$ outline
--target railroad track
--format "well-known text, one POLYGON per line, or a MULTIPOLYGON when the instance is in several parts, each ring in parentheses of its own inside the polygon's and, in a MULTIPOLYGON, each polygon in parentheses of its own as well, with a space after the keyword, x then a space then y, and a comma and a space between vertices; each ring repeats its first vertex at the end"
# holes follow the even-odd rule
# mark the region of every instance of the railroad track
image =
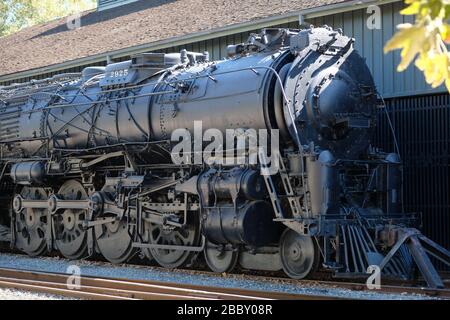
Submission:
MULTIPOLYGON (((88 277, 83 277, 81 283, 85 285, 87 293, 71 290, 64 292, 67 288, 66 283, 68 275, 64 274, 53 274, 42 272, 5 269, 0 269, 0 287, 6 287, 27 290, 28 285, 33 285, 30 281, 54 282, 52 287, 45 289, 45 282, 42 286, 42 290, 33 290, 50 293, 58 289, 60 293, 54 293, 80 298, 96 299, 96 295, 102 295, 102 287, 108 293, 123 289, 131 292, 123 292, 122 297, 134 299, 191 299, 196 297, 177 295, 185 289, 203 292, 200 298, 208 299, 207 294, 212 294, 209 299, 301 299, 308 300, 335 299, 331 296, 317 296, 282 293, 267 293, 258 291, 224 288, 219 288, 161 282, 111 278, 104 279, 88 277), (132 297, 137 284, 146 290, 155 286, 160 287, 160 291, 142 295, 141 290, 137 290, 139 295, 132 297), (22 279, 28 281, 17 282, 17 286, 10 286, 10 282, 3 277, 13 277, 13 272, 17 273, 22 279), (118 289, 113 288, 112 281, 120 285, 118 289), (103 286, 96 287, 100 282, 103 286), (163 290, 168 290, 164 296, 163 290), (176 295, 170 297, 174 291, 176 295), (222 292, 227 295, 221 296, 222 292)), ((228 277, 240 280, 244 279, 248 280, 278 283, 300 286, 337 288, 355 291, 367 291, 396 294, 415 294, 446 299, 450 299, 450 279, 444 279, 445 289, 432 289, 418 286, 406 281, 383 281, 381 290, 369 290, 364 282, 354 282, 319 280, 297 280, 281 277, 255 275, 245 274, 229 274, 228 277)), ((189 270, 177 270, 189 274, 198 274, 210 276, 218 276, 211 271, 189 270)), ((152 269, 167 271, 167 269, 151 266, 152 269)), ((104 299, 114 298, 104 294, 104 299)), ((108 265, 109 263, 97 262, 108 265)), ((19 279, 10 279, 14 281, 19 279)))
POLYGON ((413 294, 422 295, 439 298, 446 299, 450 299, 450 289, 447 288, 443 289, 431 289, 426 287, 422 287, 401 285, 381 285, 381 289, 368 289, 365 283, 348 282, 332 281, 325 281, 305 280, 314 285, 318 285, 331 287, 338 288, 343 288, 355 291, 373 291, 381 293, 400 294, 413 294))
POLYGON ((80 278, 80 286, 76 289, 68 289, 67 282, 69 275, 63 274, 1 268, 0 273, 0 287, 31 291, 83 299, 106 300, 206 300, 287 300, 297 299, 306 300, 331 300, 342 299, 336 297, 261 291, 235 288, 223 288, 151 281, 128 280, 123 279, 90 277, 84 276, 80 278))
POLYGON ((246 276, 250 279, 258 279, 258 278, 273 282, 293 285, 308 286, 312 287, 316 286, 346 289, 354 291, 365 291, 395 294, 414 294, 440 298, 445 299, 450 299, 450 279, 444 279, 445 289, 434 289, 419 285, 412 285, 412 281, 400 280, 382 280, 381 289, 368 289, 366 283, 363 281, 355 279, 355 282, 350 282, 342 280, 337 280, 333 281, 327 280, 317 280, 307 279, 297 280, 288 278, 253 276, 246 276))
MULTIPOLYGON (((376 289, 372 290, 368 289, 365 283, 333 281, 307 280, 308 279, 297 280, 286 278, 267 277, 257 276, 245 276, 246 279, 254 280, 264 282, 273 282, 284 283, 304 287, 315 287, 319 286, 322 287, 346 289, 359 292, 366 291, 391 294, 414 294, 446 299, 450 299, 450 287, 446 284, 446 289, 432 289, 424 287, 410 286, 405 283, 397 285, 382 285, 380 289, 376 289)), ((294 297, 288 298, 289 294, 281 293, 280 297, 274 297, 271 299, 300 299, 294 297)), ((210 272, 199 272, 199 273, 213 276, 217 276, 217 274, 210 272)), ((144 283, 147 281, 135 280, 126 280, 129 282, 144 283)), ((193 286, 185 285, 186 287, 194 289, 199 288, 198 286, 193 286)), ((331 296, 325 298, 326 299, 338 299, 331 296)), ((315 297, 307 296, 312 298, 307 300, 317 300, 313 298, 315 297)), ((236 289, 225 289, 231 292, 236 289)), ((155 283, 150 281, 147 283, 155 283)), ((269 292, 267 296, 271 296, 269 292)), ((166 271, 168 270, 164 269, 162 270, 166 271)))

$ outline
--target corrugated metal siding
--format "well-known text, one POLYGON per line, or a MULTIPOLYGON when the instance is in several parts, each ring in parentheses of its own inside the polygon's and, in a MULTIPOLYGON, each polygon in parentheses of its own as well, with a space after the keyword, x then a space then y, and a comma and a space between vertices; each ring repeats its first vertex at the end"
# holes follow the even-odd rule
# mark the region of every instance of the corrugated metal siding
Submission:
MULTIPOLYGON (((450 96, 446 94, 387 99, 385 104, 396 133, 404 166, 404 198, 405 210, 411 212, 423 212, 423 232, 432 239, 446 248, 450 248, 450 118, 450 96)), ((380 146, 387 151, 394 151, 393 139, 384 111, 380 116, 374 145, 380 146)))
POLYGON ((402 1, 381 6, 381 29, 369 29, 367 26, 367 19, 372 15, 367 13, 366 9, 357 10, 309 20, 309 22, 316 26, 320 26, 326 24, 335 28, 341 28, 345 35, 351 36, 355 38, 355 47, 366 59, 368 65, 372 73, 379 92, 386 97, 406 96, 429 93, 444 92, 444 87, 433 89, 426 83, 422 74, 415 66, 411 65, 408 69, 403 72, 397 72, 396 68, 400 61, 400 52, 398 51, 387 54, 383 53, 384 44, 391 38, 396 31, 396 25, 403 23, 413 23, 413 16, 401 16, 399 12, 403 7, 402 1))

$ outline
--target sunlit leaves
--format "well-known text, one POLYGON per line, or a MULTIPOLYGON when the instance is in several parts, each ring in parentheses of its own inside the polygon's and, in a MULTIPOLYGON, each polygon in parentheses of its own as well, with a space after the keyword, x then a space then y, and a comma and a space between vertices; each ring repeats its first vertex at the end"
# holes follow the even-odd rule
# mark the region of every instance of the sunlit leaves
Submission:
POLYGON ((32 10, 31 4, 31 0, 4 0, 0 2, 0 36, 14 32, 18 30, 22 26, 27 24, 27 20, 32 10))
POLYGON ((33 13, 31 19, 31 24, 36 24, 41 23, 66 16, 70 15, 76 12, 79 12, 93 8, 96 4, 96 0, 30 0, 32 4, 33 9, 33 13))
POLYGON ((426 30, 423 26, 419 26, 408 24, 402 24, 397 27, 401 30, 395 34, 386 44, 384 49, 385 53, 395 49, 401 49, 401 55, 402 59, 400 63, 397 68, 398 71, 402 71, 406 69, 410 63, 414 60, 415 56, 421 52, 425 46, 429 47, 429 44, 427 43, 426 30))
POLYGON ((444 83, 450 92, 450 55, 445 44, 450 42, 450 26, 448 22, 450 15, 450 0, 405 0, 407 7, 400 12, 402 15, 415 15, 415 24, 401 24, 396 27, 400 30, 385 44, 384 53, 397 49, 401 49, 401 61, 397 68, 398 71, 404 71, 415 59, 415 64, 424 74, 426 80, 432 87, 436 87, 444 83))
POLYGON ((68 16, 74 13, 94 8, 96 4, 96 0, 0 0, 0 37, 17 31, 25 27, 49 21, 66 16, 68 16))
POLYGON ((420 55, 415 62, 415 65, 424 73, 427 83, 431 84, 433 88, 438 86, 447 80, 448 76, 448 70, 449 62, 447 54, 438 54, 428 53, 426 54, 420 54, 420 55))
MULTIPOLYGON (((420 7, 421 5, 419 1, 415 1, 406 8, 400 11, 401 14, 406 15, 418 14, 420 10, 420 7)), ((405 2, 408 3, 408 1, 405 2)))

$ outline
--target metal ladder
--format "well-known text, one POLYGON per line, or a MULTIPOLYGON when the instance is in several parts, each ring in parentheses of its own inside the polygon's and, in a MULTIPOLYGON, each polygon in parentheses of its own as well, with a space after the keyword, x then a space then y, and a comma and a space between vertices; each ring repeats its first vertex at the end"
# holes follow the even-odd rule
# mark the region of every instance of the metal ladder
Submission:
MULTIPOLYGON (((278 173, 280 176, 283 185, 284 191, 288 200, 292 215, 294 219, 298 219, 302 217, 304 210, 303 210, 298 197, 293 190, 286 168, 279 152, 277 152, 276 156, 279 164, 278 173)), ((277 192, 271 175, 263 172, 262 176, 263 176, 271 201, 272 205, 274 209, 277 220, 282 222, 287 219, 290 220, 292 219, 287 218, 283 211, 280 198, 277 192)), ((260 161, 262 169, 268 170, 268 163, 267 158, 264 152, 260 148, 259 153, 260 161)))

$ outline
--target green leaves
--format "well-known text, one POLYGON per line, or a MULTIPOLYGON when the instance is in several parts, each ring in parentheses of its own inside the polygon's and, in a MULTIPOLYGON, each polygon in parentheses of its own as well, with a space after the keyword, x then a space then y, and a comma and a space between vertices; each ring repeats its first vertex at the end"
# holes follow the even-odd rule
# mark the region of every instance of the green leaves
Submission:
POLYGON ((18 30, 20 25, 24 25, 27 21, 27 18, 30 13, 32 9, 31 4, 31 0, 5 0, 0 3, 0 36, 2 36, 14 32, 18 30))
POLYGON ((434 88, 444 83, 450 93, 450 55, 444 42, 450 42, 450 26, 448 22, 450 15, 450 0, 405 0, 405 3, 409 5, 399 13, 405 15, 415 15, 415 24, 401 24, 396 27, 400 30, 386 43, 384 50, 385 54, 393 50, 401 49, 401 61, 397 68, 399 72, 404 71, 415 59, 415 64, 424 74, 426 81, 434 88))
POLYGON ((76 12, 80 12, 94 8, 96 4, 96 0, 0 0, 0 37, 17 31, 25 27, 49 21, 55 19, 70 15, 76 12))

